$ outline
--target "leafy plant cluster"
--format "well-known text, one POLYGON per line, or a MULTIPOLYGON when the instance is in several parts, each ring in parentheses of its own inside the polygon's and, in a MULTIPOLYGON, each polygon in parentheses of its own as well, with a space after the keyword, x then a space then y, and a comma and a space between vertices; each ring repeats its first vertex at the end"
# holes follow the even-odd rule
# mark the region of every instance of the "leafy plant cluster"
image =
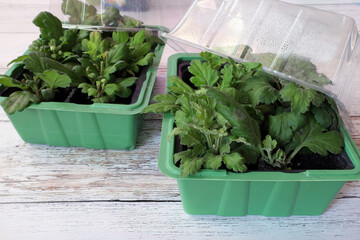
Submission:
POLYGON ((311 62, 309 58, 297 55, 284 56, 269 52, 261 53, 253 53, 251 47, 246 45, 241 45, 241 49, 243 49, 239 57, 248 61, 261 63, 265 67, 270 67, 274 70, 293 77, 313 85, 322 86, 327 85, 332 83, 330 79, 324 74, 318 73, 316 65, 311 62))
POLYGON ((95 103, 108 103, 115 102, 118 97, 127 99, 132 93, 131 86, 137 81, 141 66, 152 65, 154 55, 153 50, 157 44, 161 42, 154 38, 156 36, 147 33, 144 29, 134 33, 126 31, 120 32, 109 32, 89 31, 73 29, 63 29, 60 20, 48 12, 42 12, 34 19, 33 23, 40 28, 40 38, 34 41, 29 48, 26 54, 14 60, 9 64, 16 63, 22 64, 25 71, 20 80, 4 75, 0 75, 0 84, 6 87, 20 89, 12 93, 2 104, 7 113, 11 114, 24 109, 32 103, 54 100, 56 94, 61 88, 78 87, 95 103))
POLYGON ((199 54, 205 61, 198 59, 192 60, 188 69, 192 76, 190 81, 194 88, 177 76, 172 76, 168 79, 170 83, 167 94, 158 95, 153 98, 157 103, 147 107, 144 112, 151 112, 162 113, 170 111, 175 115, 175 127, 168 139, 176 135, 180 137, 182 145, 186 146, 185 150, 174 155, 174 163, 180 163, 181 172, 183 177, 194 174, 201 169, 215 169, 224 168, 237 172, 246 172, 249 165, 255 164, 262 160, 275 169, 291 169, 291 161, 300 151, 303 155, 310 152, 326 155, 330 153, 337 154, 341 153, 344 144, 342 136, 338 130, 340 121, 335 103, 332 99, 321 93, 275 77, 262 72, 262 64, 252 62, 244 63, 237 63, 230 59, 222 58, 206 52, 199 54))
POLYGON ((331 84, 331 80, 324 74, 319 74, 316 70, 316 65, 312 63, 309 59, 303 57, 295 56, 291 56, 286 58, 278 57, 273 53, 251 53, 250 48, 250 52, 247 57, 248 61, 261 62, 265 66, 269 66, 273 63, 274 59, 277 59, 275 64, 272 68, 287 75, 300 79, 305 82, 319 86, 323 86, 329 84, 331 84))
POLYGON ((63 13, 69 16, 68 23, 71 24, 81 24, 85 25, 106 26, 114 27, 137 28, 142 26, 142 22, 136 19, 132 18, 128 16, 120 15, 119 10, 114 7, 108 7, 102 14, 98 14, 98 10, 93 5, 84 3, 83 1, 75 0, 63 0, 61 7, 63 13))

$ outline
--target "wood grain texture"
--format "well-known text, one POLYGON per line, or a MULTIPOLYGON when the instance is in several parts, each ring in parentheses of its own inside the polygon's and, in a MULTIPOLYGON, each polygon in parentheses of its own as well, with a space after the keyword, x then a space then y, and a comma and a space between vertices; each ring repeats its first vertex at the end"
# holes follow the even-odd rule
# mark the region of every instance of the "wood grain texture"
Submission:
POLYGON ((0 122, 1 141, 0 152, 0 202, 62 201, 101 200, 178 200, 179 198, 175 180, 170 179, 161 174, 157 168, 158 151, 159 147, 161 122, 157 120, 147 120, 144 127, 135 150, 131 151, 109 150, 92 150, 81 148, 52 147, 44 145, 28 144, 22 141, 9 122, 0 122))
MULTIPOLYGON (((180 199, 175 180, 164 176, 157 169, 158 152, 160 141, 160 120, 146 120, 144 128, 140 136, 136 149, 132 151, 108 150, 92 150, 80 148, 67 148, 23 143, 13 128, 10 122, 0 122, 0 131, 2 135, 0 149, 0 203, 11 202, 73 201, 92 200, 136 200, 171 201, 180 199)), ((346 184, 338 195, 339 199, 351 197, 360 198, 360 182, 351 182, 346 184)))
POLYGON ((33 239, 39 240, 54 239, 60 240, 81 239, 93 240, 98 239, 110 240, 115 239, 194 239, 198 240, 207 239, 241 239, 252 240, 265 239, 290 240, 319 239, 334 240, 339 239, 358 240, 360 233, 360 221, 355 221, 360 214, 360 208, 350 208, 345 206, 359 206, 360 199, 347 199, 343 200, 335 200, 327 212, 320 216, 295 216, 284 218, 272 218, 260 216, 232 217, 204 216, 192 216, 184 213, 180 202, 159 203, 155 202, 105 202, 20 204, 0 204, 0 210, 3 214, 0 219, 0 236, 2 240, 33 239))

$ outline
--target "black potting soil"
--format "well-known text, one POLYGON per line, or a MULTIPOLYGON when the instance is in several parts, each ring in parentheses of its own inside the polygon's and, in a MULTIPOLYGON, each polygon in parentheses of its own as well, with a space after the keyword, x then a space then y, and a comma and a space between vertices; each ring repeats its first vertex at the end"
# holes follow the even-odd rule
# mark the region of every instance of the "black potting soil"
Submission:
MULTIPOLYGON (((69 103, 84 104, 88 105, 93 103, 87 94, 81 92, 81 89, 73 88, 60 88, 55 92, 55 97, 51 102, 64 102, 69 103)), ((145 66, 140 69, 140 73, 139 77, 133 86, 131 86, 132 94, 128 98, 124 98, 116 97, 114 104, 131 104, 136 103, 139 97, 143 84, 146 79, 146 75, 149 68, 149 66, 145 66)), ((0 90, 0 96, 5 97, 9 96, 16 91, 20 91, 20 89, 14 88, 4 88, 0 90)), ((23 70, 15 75, 15 79, 20 79, 25 71, 23 70)))
MULTIPOLYGON (((302 172, 308 170, 328 170, 353 169, 354 167, 349 157, 345 151, 338 155, 330 154, 327 156, 322 156, 318 154, 302 154, 304 155, 298 154, 293 160, 289 170, 281 170, 275 169, 266 163, 264 160, 260 159, 257 164, 251 165, 248 166, 248 172, 253 171, 278 171, 291 173, 302 172)), ((175 136, 175 142, 174 153, 177 153, 186 150, 186 146, 181 145, 179 136, 175 136)), ((222 169, 227 169, 224 165, 219 168, 222 169)), ((179 166, 179 163, 176 165, 179 166)))
MULTIPOLYGON (((72 90, 72 88, 62 88, 55 92, 55 98, 51 101, 56 102, 65 102, 72 90)), ((0 91, 0 96, 4 97, 8 97, 14 92, 18 91, 22 91, 21 89, 15 88, 5 88, 0 91)))
POLYGON ((190 62, 192 61, 182 61, 178 63, 178 73, 177 75, 188 84, 193 88, 195 88, 195 87, 190 81, 190 79, 193 75, 189 72, 188 67, 190 66, 190 62))

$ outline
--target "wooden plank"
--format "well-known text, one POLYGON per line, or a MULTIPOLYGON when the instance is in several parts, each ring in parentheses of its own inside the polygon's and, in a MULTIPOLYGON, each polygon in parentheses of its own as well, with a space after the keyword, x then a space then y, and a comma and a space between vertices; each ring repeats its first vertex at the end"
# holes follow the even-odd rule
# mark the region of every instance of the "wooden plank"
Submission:
POLYGON ((12 127, 10 122, 0 122, 0 131, 2 135, 0 148, 0 202, 53 201, 57 200, 66 201, 93 199, 104 200, 114 199, 151 200, 155 199, 178 200, 179 196, 175 180, 167 178, 158 171, 157 165, 160 136, 160 120, 147 120, 140 136, 136 149, 131 151, 109 150, 92 150, 81 148, 52 147, 44 145, 28 144, 23 142, 12 127))
POLYGON ((0 4, 1 11, 0 20, 0 33, 34 33, 38 32, 38 28, 32 22, 36 15, 42 11, 49 11, 49 5, 47 4, 36 5, 22 4, 12 4, 10 1, 9 4, 0 4))
POLYGON ((0 235, 2 240, 29 239, 44 240, 53 239, 55 235, 57 240, 84 239, 90 240, 95 239, 181 239, 224 239, 228 240, 237 239, 255 240, 260 239, 294 240, 315 239, 338 240, 336 239, 358 240, 360 233, 360 223, 358 219, 360 208, 348 206, 360 206, 360 199, 340 199, 334 201, 330 208, 322 216, 294 216, 285 218, 256 216, 236 217, 202 216, 192 216, 184 213, 180 202, 90 202, 23 204, 0 204, 0 211, 2 215, 0 219, 0 235))
MULTIPOLYGON (((23 142, 9 121, 0 122, 1 141, 0 148, 0 202, 76 201, 91 199, 100 200, 179 200, 179 196, 176 181, 163 175, 158 171, 157 166, 160 137, 161 121, 148 119, 139 138, 136 149, 132 151, 108 150, 92 150, 80 148, 73 148, 53 147, 45 145, 28 144, 23 142)), ((345 185, 338 197, 360 197, 360 182, 352 182, 345 185)))
POLYGON ((5 42, 1 41, 0 48, 1 57, 0 60, 0 67, 3 73, 3 69, 7 69, 7 64, 11 61, 17 57, 22 55, 28 48, 28 46, 40 35, 37 33, 0 33, 0 39, 9 39, 5 42))
POLYGON ((0 0, 0 6, 18 5, 22 6, 26 5, 24 6, 32 7, 40 5, 48 5, 53 1, 58 1, 56 0, 33 0, 29 1, 19 0, 10 0, 12 1, 4 0, 0 0))

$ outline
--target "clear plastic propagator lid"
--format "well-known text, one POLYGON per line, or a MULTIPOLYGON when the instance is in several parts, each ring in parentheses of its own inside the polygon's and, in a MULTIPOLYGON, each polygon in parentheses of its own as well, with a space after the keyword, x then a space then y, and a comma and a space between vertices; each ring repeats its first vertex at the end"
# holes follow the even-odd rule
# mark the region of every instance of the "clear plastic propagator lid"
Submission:
POLYGON ((342 110, 347 110, 350 115, 360 115, 360 43, 355 21, 349 17, 324 11, 309 7, 290 4, 278 1, 268 0, 195 0, 183 18, 171 32, 163 35, 167 39, 167 43, 183 52, 192 52, 196 49, 205 50, 226 57, 230 57, 237 61, 249 61, 262 63, 265 71, 277 76, 323 92, 335 99, 342 110))
POLYGON ((166 28, 157 26, 161 22, 163 17, 161 13, 163 12, 159 0, 137 0, 133 1, 125 0, 51 0, 51 4, 50 11, 61 20, 65 28, 75 28, 91 30, 99 29, 112 31, 124 29, 129 30, 137 30, 140 28, 156 29, 157 30, 167 31, 166 28))

